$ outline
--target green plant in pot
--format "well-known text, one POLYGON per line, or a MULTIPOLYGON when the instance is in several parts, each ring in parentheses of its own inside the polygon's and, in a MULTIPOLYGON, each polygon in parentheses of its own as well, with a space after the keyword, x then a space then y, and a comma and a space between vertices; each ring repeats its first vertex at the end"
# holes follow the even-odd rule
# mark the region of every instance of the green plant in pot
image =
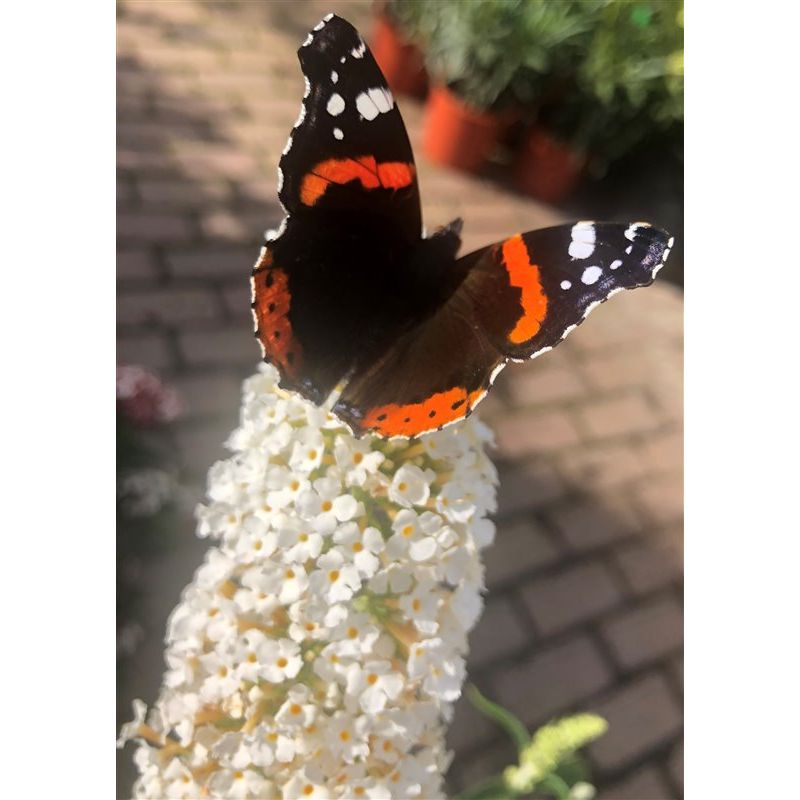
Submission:
MULTIPOLYGON (((568 194, 585 164, 597 175, 648 137, 680 130, 683 116, 682 3, 624 2, 617 0, 582 0, 574 6, 591 33, 585 38, 585 51, 574 60, 560 62, 535 111, 537 122, 523 148, 516 173, 524 188, 544 199, 556 201, 568 194)), ((540 87, 538 75, 527 75, 527 81, 540 87)))
POLYGON ((424 7, 422 4, 405 0, 388 0, 375 4, 370 43, 371 50, 389 85, 394 93, 423 98, 426 94, 428 81, 423 54, 414 41, 414 36, 418 26, 418 20, 424 7))
POLYGON ((552 60, 584 32, 584 21, 575 13, 572 0, 555 3, 538 0, 441 0, 435 3, 407 2, 410 28, 425 51, 427 67, 434 83, 427 111, 423 145, 426 154, 434 160, 473 170, 481 166, 492 149, 504 125, 524 105, 531 103, 552 69, 552 60))

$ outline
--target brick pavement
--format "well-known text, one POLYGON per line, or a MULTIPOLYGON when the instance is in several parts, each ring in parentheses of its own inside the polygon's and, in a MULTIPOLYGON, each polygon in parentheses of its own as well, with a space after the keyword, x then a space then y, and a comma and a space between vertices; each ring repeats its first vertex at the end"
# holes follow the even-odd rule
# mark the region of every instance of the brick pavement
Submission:
MULTIPOLYGON (((674 798, 682 796, 681 710, 682 706, 682 297, 662 282, 646 290, 622 294, 593 313, 591 321, 545 358, 503 371, 481 414, 496 430, 501 484, 497 542, 487 555, 488 602, 484 616, 472 637, 471 678, 488 694, 509 705, 531 724, 574 709, 597 709, 611 721, 610 733, 589 751, 604 800, 674 798)), ((176 548, 151 567, 147 611, 151 624, 130 676, 119 688, 124 718, 132 695, 154 698, 160 677, 163 622, 201 557, 205 545, 193 539, 190 509, 201 498, 206 469, 223 451, 222 442, 237 420, 240 381, 259 359, 249 315, 248 277, 264 231, 282 217, 276 201, 276 163, 299 108, 303 85, 294 53, 306 30, 331 8, 368 30, 369 8, 365 2, 196 2, 192 0, 127 0, 119 5, 118 310, 120 358, 152 367, 179 387, 188 406, 177 436, 186 470, 186 524, 176 548)), ((417 155, 426 222, 429 228, 460 215, 465 218, 465 248, 472 249, 517 230, 558 222, 558 212, 489 182, 429 166, 419 152, 421 106, 399 99, 417 155)), ((450 775, 452 792, 503 764, 510 752, 501 735, 460 702, 450 739, 457 754, 450 775)), ((131 783, 130 753, 120 756, 120 797, 131 783)))

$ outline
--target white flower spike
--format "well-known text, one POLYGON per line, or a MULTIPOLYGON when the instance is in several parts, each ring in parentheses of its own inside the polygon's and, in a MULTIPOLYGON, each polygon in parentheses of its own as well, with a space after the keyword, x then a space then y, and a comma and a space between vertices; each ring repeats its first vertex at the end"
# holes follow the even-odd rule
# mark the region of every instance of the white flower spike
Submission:
POLYGON ((444 726, 462 689, 468 633, 482 610, 483 572, 478 552, 493 541, 493 527, 485 515, 495 510, 496 470, 483 452, 492 435, 475 417, 418 440, 355 439, 309 402, 279 389, 275 369, 265 365, 245 383, 240 426, 227 441, 234 454, 209 470, 208 504, 198 508, 198 535, 216 540, 168 624, 165 678, 159 697, 150 710, 136 700, 134 720, 123 727, 118 745, 136 740, 136 798, 373 798, 442 797, 443 776, 450 759, 444 744, 444 726))

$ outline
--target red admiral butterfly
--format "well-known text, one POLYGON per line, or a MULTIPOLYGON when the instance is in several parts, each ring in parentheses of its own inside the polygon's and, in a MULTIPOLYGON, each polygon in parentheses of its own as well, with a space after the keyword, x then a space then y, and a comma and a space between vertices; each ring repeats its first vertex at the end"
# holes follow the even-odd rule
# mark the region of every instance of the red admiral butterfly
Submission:
POLYGON ((462 221, 458 219, 423 239, 420 202, 412 149, 399 111, 374 58, 355 28, 339 17, 328 14, 297 51, 307 84, 300 115, 279 164, 279 197, 287 214, 278 231, 269 234, 251 278, 256 332, 266 359, 279 369, 282 384, 319 404, 344 383, 332 411, 359 436, 368 431, 384 436, 414 436, 469 416, 508 361, 525 361, 552 349, 598 305, 617 291, 650 284, 665 261, 674 240, 646 223, 625 224, 582 222, 522 233, 457 259, 462 221))

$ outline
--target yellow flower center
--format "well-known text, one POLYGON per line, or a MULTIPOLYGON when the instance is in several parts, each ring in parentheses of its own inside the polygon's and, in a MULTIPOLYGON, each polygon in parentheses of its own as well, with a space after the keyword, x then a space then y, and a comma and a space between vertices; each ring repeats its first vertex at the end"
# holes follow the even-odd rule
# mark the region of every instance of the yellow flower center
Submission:
POLYGON ((349 741, 351 737, 348 731, 344 730, 345 731, 341 731, 339 735, 340 739, 344 742, 349 741))
POLYGON ((415 611, 419 611, 421 607, 421 601, 417 598, 415 598, 412 603, 412 609, 415 611))
POLYGON ((357 637, 358 633, 358 630, 354 627, 350 627, 347 632, 347 636, 352 639, 357 637))
POLYGON ((358 542, 357 542, 352 545, 352 548, 353 552, 357 553, 363 551, 364 547, 362 543, 358 542))
POLYGON ((314 788, 312 785, 308 784, 303 787, 303 794, 307 796, 313 794, 314 788))
POLYGON ((295 578, 295 574, 293 570, 292 569, 288 569, 285 573, 285 577, 290 580, 295 578))
POLYGON ((288 661, 285 657, 280 657, 277 661, 276 663, 279 668, 284 668, 288 665, 288 661))
POLYGON ((407 484, 404 482, 400 482, 398 485, 398 490, 401 492, 405 492, 408 488, 407 484))
POLYGON ((367 675, 367 683, 371 685, 373 685, 377 682, 378 678, 377 674, 371 673, 367 675))
POLYGON ((302 709, 300 705, 298 704, 292 704, 290 707, 290 713, 293 715, 298 715, 301 713, 302 709))
POLYGON ((357 465, 361 463, 363 460, 363 454, 359 452, 356 452, 353 456, 353 463, 357 465))
POLYGON ((308 541, 309 537, 308 534, 304 533, 300 533, 298 537, 299 542, 304 542, 308 541))
POLYGON ((337 570, 331 570, 328 574, 329 579, 331 583, 336 582, 339 578, 341 573, 337 570))
POLYGON ((327 500, 323 502, 321 507, 324 512, 329 512, 332 508, 332 502, 329 500, 327 500))

